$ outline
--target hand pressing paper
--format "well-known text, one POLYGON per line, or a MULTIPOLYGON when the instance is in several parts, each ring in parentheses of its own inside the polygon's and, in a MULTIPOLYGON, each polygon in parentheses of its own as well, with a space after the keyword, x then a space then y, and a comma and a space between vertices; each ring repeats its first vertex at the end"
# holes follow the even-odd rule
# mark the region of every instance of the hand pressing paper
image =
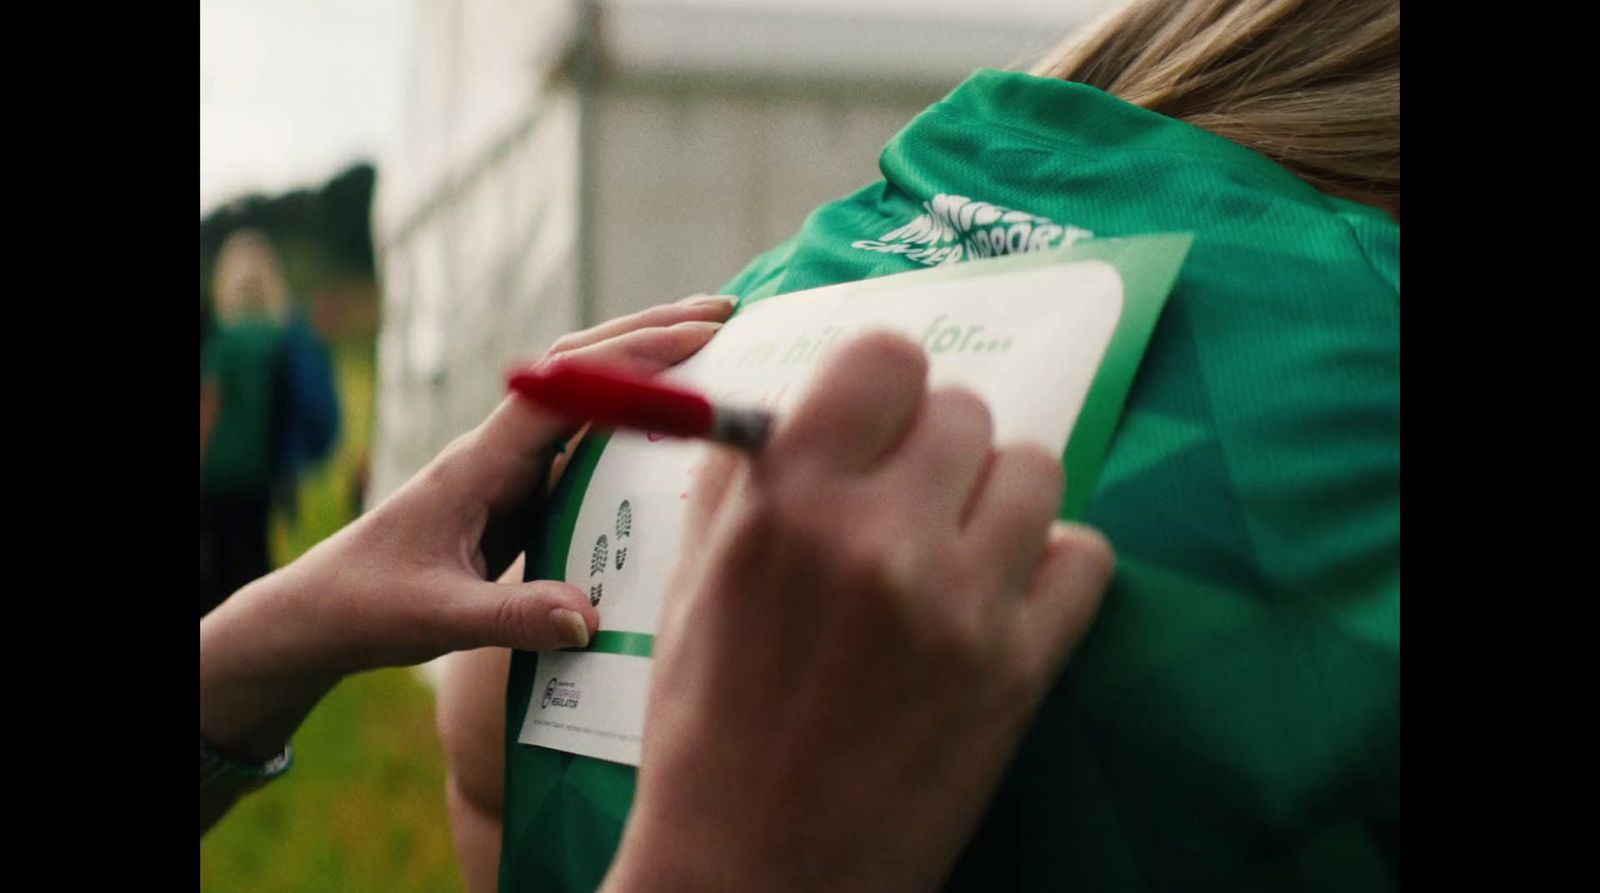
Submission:
MULTIPOLYGON (((930 387, 961 385, 982 397, 992 411, 996 443, 1033 441, 1064 457, 1066 489, 1061 518, 1081 517, 1137 366, 1191 241, 1185 234, 1080 242, 1061 250, 983 260, 747 301, 706 347, 667 377, 699 390, 721 405, 766 407, 781 415, 801 394, 830 348, 865 330, 892 330, 918 341, 930 359, 930 387)), ((637 766, 651 664, 651 647, 670 570, 679 553, 688 488, 705 444, 621 432, 588 439, 573 458, 555 497, 543 540, 530 545, 529 579, 560 579, 586 590, 602 613, 603 627, 586 650, 539 653, 518 741, 637 766)))

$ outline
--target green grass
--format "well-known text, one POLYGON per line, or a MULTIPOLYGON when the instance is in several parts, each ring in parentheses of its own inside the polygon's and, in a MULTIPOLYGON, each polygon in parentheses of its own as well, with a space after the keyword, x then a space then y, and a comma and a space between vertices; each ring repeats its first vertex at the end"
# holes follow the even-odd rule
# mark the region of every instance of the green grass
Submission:
MULTIPOLYGON (((320 891, 384 891, 388 893, 458 893, 462 888, 453 857, 444 794, 445 766, 433 723, 434 695, 412 670, 398 668, 348 678, 317 707, 295 737, 296 762, 288 774, 245 799, 201 841, 201 890, 213 893, 316 893, 320 891)), ((330 459, 299 482, 299 510, 292 519, 280 513, 273 521, 272 546, 276 563, 287 563, 352 519, 356 501, 357 473, 370 441, 375 369, 370 339, 335 345, 334 358, 342 412, 341 440, 330 459)))
POLYGON ((201 890, 217 893, 315 893, 319 891, 387 891, 391 893, 443 893, 462 889, 455 865, 444 800, 445 765, 433 726, 433 695, 412 671, 400 669, 379 671, 347 679, 320 704, 295 737, 296 760, 288 774, 240 802, 201 842, 201 890))

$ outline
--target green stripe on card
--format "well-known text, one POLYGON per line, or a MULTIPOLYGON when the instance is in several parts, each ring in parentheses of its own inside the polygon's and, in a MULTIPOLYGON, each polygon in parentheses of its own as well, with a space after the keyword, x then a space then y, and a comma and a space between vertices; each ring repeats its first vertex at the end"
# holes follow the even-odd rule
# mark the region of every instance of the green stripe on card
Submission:
POLYGON ((652 656, 655 637, 651 634, 616 631, 598 631, 589 645, 584 651, 628 655, 648 658, 652 656))

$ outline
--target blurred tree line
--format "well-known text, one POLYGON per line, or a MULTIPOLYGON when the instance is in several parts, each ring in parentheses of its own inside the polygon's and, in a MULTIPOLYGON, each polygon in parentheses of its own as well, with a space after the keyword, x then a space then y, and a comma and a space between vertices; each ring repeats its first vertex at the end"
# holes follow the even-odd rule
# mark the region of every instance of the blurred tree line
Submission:
MULTIPOLYGON (((282 256, 286 278, 303 310, 319 297, 330 298, 358 317, 371 316, 376 306, 347 306, 375 304, 375 276, 371 226, 371 207, 376 173, 371 163, 358 163, 337 174, 320 187, 297 190, 275 196, 253 195, 230 202, 202 218, 200 226, 200 281, 203 333, 212 317, 212 275, 217 254, 226 237, 239 229, 252 228, 262 231, 272 240, 282 256)), ((344 311, 340 319, 353 315, 344 311)))

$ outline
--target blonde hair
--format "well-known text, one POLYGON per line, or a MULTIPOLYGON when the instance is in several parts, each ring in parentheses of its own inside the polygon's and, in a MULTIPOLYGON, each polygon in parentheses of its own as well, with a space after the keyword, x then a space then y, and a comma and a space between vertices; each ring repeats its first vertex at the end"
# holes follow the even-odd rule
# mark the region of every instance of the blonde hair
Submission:
POLYGON ((1400 190, 1399 135, 1399 0, 1136 0, 1067 40, 1032 73, 1088 84, 1137 105, 1200 127, 1267 156, 1325 192, 1393 204, 1397 210, 1400 190))
POLYGON ((278 255, 269 240, 262 234, 253 230, 241 230, 230 235, 219 250, 213 280, 213 294, 216 316, 220 323, 232 323, 248 316, 263 316, 276 320, 285 319, 289 310, 289 292, 278 255))

